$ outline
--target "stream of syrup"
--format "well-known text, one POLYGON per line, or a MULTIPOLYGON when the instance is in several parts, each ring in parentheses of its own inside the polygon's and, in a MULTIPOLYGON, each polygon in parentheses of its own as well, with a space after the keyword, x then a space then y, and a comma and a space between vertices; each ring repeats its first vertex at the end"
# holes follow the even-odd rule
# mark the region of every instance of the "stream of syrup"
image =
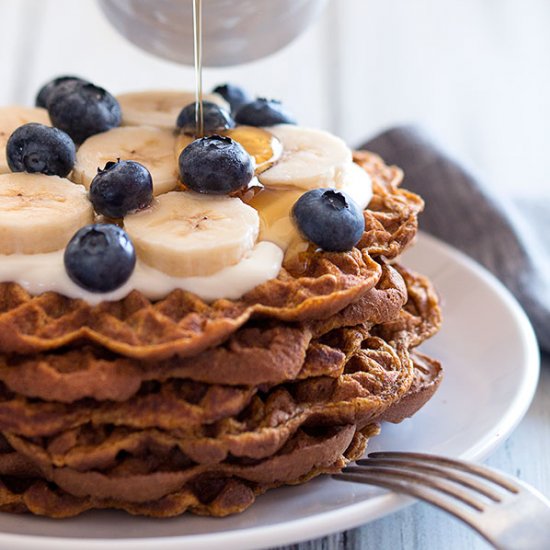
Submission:
POLYGON ((193 0, 193 25, 194 47, 195 88, 195 111, 196 133, 197 138, 204 136, 203 98, 202 79, 202 0, 193 0))
MULTIPOLYGON (((307 244, 297 233, 291 222, 289 213, 293 204, 304 191, 291 190, 273 191, 253 192, 250 199, 242 199, 258 210, 261 222, 260 226, 260 240, 268 240, 274 242, 286 252, 286 257, 297 257, 299 253, 307 248, 307 244)), ((247 126, 241 126, 236 128, 219 132, 237 140, 254 159, 256 164, 256 176, 273 165, 282 154, 282 145, 274 136, 264 129, 247 126)), ((194 48, 195 88, 195 119, 196 127, 194 136, 182 134, 178 137, 178 146, 181 150, 193 140, 204 136, 203 90, 202 83, 202 0, 193 0, 193 26, 194 48)))

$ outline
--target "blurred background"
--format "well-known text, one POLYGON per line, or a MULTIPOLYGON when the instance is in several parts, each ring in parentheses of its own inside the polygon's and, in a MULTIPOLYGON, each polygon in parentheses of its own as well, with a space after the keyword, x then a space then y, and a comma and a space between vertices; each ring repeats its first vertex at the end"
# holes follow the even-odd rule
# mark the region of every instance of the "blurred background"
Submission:
MULTIPOLYGON (((330 129, 354 146, 384 128, 403 123, 419 124, 494 185, 513 195, 531 195, 546 187, 550 196, 550 64, 547 57, 550 50, 550 2, 543 0, 331 0, 321 18, 307 32, 283 50, 261 61, 225 69, 207 69, 204 74, 206 89, 226 81, 238 82, 254 93, 283 100, 302 124, 330 129)), ((40 84, 59 74, 75 74, 91 80, 115 93, 146 88, 193 88, 193 69, 159 59, 139 50, 117 34, 104 17, 94 0, 0 0, 0 65, 3 70, 0 104, 32 104, 40 84)))

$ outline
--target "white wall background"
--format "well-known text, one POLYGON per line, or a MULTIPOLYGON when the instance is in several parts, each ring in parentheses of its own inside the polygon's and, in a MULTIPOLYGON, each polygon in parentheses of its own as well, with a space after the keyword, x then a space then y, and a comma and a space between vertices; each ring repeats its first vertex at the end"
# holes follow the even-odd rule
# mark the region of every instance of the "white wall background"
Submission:
MULTIPOLYGON (((332 0, 321 20, 289 47, 267 59, 231 69, 205 71, 206 87, 228 80, 243 84, 255 93, 283 99, 303 124, 329 128, 354 144, 381 129, 398 123, 421 123, 461 157, 485 174, 490 184, 519 196, 544 189, 550 197, 550 2, 544 0, 332 0)), ((114 92, 152 87, 193 87, 193 70, 154 58, 124 41, 103 18, 93 0, 0 0, 0 68, 0 103, 31 103, 40 84, 58 74, 74 73, 90 79, 114 92)))

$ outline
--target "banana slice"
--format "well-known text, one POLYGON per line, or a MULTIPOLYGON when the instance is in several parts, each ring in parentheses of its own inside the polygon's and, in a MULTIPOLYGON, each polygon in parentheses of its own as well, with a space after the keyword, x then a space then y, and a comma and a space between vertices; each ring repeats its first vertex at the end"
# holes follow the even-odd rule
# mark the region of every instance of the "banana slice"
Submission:
POLYGON ((352 152, 343 140, 325 131, 284 124, 268 128, 282 144, 283 150, 281 157, 274 165, 259 176, 260 182, 267 187, 298 187, 306 190, 321 187, 334 187, 341 171, 352 162, 352 152))
POLYGON ((29 108, 18 106, 11 106, 9 107, 0 107, 0 173, 9 173, 10 171, 6 158, 6 146, 10 136, 17 128, 27 123, 34 122, 49 125, 51 124, 47 110, 40 108, 29 108))
POLYGON ((124 221, 125 228, 131 237, 141 261, 167 274, 178 277, 187 277, 209 275, 238 262, 253 248, 259 231, 259 218, 257 212, 237 198, 208 196, 190 192, 171 192, 158 197, 149 209, 126 217, 124 221))
POLYGON ((142 164, 150 171, 153 181, 153 191, 155 195, 173 190, 178 184, 178 167, 173 155, 175 139, 171 131, 152 127, 133 126, 117 128, 98 134, 87 139, 80 147, 77 153, 76 161, 72 176, 73 181, 80 183, 89 188, 92 180, 97 173, 98 168, 103 168, 108 161, 125 160, 133 160, 142 164))
MULTIPOLYGON (((145 91, 120 94, 117 98, 122 110, 122 123, 127 126, 146 125, 169 129, 175 129, 177 118, 183 107, 195 101, 195 92, 169 91, 145 91)), ((229 104, 218 94, 205 94, 202 99, 216 103, 230 112, 229 104)))
POLYGON ((93 210, 84 187, 75 184, 68 180, 54 176, 47 176, 40 174, 13 173, 0 175, 0 254, 25 254, 46 253, 62 249, 80 227, 92 222, 93 218, 93 210))
POLYGON ((335 182, 334 187, 347 193, 356 203, 361 210, 365 210, 373 196, 372 185, 372 181, 370 175, 360 166, 352 162, 341 172, 340 176, 335 182))

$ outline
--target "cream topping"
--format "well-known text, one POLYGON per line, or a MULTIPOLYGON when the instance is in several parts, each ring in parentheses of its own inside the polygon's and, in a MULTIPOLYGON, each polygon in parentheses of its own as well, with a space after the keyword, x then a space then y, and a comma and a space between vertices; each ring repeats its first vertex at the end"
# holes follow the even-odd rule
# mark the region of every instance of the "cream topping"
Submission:
POLYGON ((0 255, 0 282, 16 282, 34 296, 47 291, 54 291, 72 298, 81 298, 94 305, 104 301, 114 301, 124 298, 133 290, 138 290, 150 299, 155 300, 165 297, 171 290, 181 289, 194 293, 208 302, 220 298, 237 299, 258 285, 277 276, 280 270, 283 258, 283 251, 271 242, 259 242, 239 263, 225 268, 211 275, 180 278, 170 276, 149 266, 138 260, 133 274, 125 284, 114 291, 107 293, 92 293, 75 284, 66 273, 63 260, 64 250, 43 254, 28 254, 0 255))

